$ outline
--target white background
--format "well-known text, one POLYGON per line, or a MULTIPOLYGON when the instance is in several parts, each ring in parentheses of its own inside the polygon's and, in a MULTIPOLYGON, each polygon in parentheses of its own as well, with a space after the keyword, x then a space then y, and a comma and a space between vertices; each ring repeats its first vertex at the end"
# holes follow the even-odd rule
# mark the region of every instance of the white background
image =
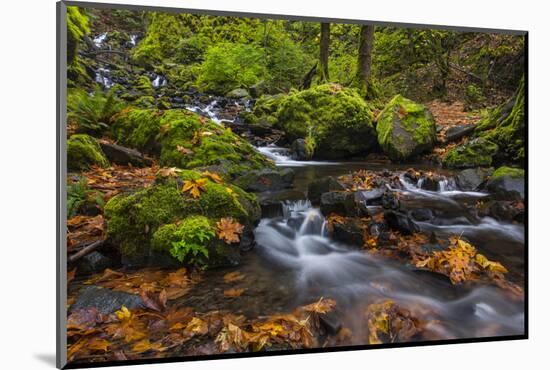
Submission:
MULTIPOLYGON (((55 0, 11 0, 2 2, 0 25, 0 209, 0 366, 4 369, 28 369, 53 368, 55 363, 55 169, 55 21, 55 0)), ((126 0, 135 4, 328 17, 530 30, 529 81, 530 173, 529 179, 530 201, 529 207, 530 229, 530 340, 520 341, 363 351, 155 365, 156 369, 208 369, 216 365, 217 370, 276 369, 342 369, 346 368, 383 369, 403 368, 410 369, 502 369, 541 368, 548 358, 548 342, 550 308, 548 282, 550 258, 548 241, 548 185, 547 176, 550 147, 548 140, 550 123, 549 87, 550 41, 548 12, 543 1, 472 0, 436 1, 414 0, 369 1, 361 0, 195 0, 126 0)))

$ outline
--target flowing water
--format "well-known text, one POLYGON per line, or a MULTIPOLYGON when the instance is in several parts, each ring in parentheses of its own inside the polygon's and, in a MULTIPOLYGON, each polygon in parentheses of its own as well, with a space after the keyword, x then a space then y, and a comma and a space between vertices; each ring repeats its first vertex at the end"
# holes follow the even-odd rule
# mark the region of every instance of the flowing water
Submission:
MULTIPOLYGON (((263 218, 255 230, 256 248, 247 254, 241 266, 234 269, 247 275, 239 285, 247 291, 237 300, 215 299, 214 291, 224 285, 222 277, 228 270, 208 272, 205 278, 184 301, 205 310, 226 309, 252 317, 287 312, 296 306, 314 301, 322 297, 331 297, 337 301, 337 317, 341 324, 354 330, 353 344, 364 344, 367 335, 362 313, 366 304, 388 299, 409 309, 413 315, 429 321, 430 339, 447 339, 522 334, 524 330, 523 302, 513 299, 499 288, 486 285, 471 287, 453 286, 446 277, 378 257, 333 241, 327 236, 325 219, 317 208, 312 207, 308 199, 284 202, 283 217, 263 218), (207 296, 200 297, 203 291, 208 291, 207 296)), ((511 270, 510 274, 516 282, 523 284, 523 263, 524 231, 522 226, 501 223, 489 218, 476 219, 467 208, 488 194, 477 192, 464 192, 457 190, 451 180, 442 180, 437 191, 426 191, 402 178, 402 190, 393 189, 402 193, 401 200, 407 203, 408 208, 430 208, 435 216, 430 222, 418 223, 422 231, 434 232, 439 236, 463 234, 483 253, 501 262, 511 270)), ((374 170, 385 168, 400 170, 401 166, 390 166, 386 163, 314 163, 293 161, 284 155, 274 154, 279 166, 301 167, 296 170, 295 188, 306 191, 307 185, 312 179, 328 175, 342 175, 359 168, 374 170)), ((270 148, 268 153, 272 154, 275 148, 270 148)))

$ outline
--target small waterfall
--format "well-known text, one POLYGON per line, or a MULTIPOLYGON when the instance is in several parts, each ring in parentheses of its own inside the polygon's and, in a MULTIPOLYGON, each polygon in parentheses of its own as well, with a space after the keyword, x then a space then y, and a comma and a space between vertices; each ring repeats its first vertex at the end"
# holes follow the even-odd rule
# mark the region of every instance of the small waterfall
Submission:
POLYGON ((137 42, 138 35, 130 35, 130 43, 132 46, 136 46, 137 42))
POLYGON ((105 68, 99 68, 96 72, 95 81, 103 86, 107 89, 111 88, 114 84, 114 83, 110 77, 110 70, 105 68))
POLYGON ((159 88, 167 85, 167 81, 165 77, 161 75, 157 74, 155 79, 153 80, 152 84, 154 88, 159 88))
POLYGON ((291 157, 290 150, 287 148, 278 147, 274 145, 271 145, 263 147, 256 147, 257 150, 268 158, 274 161, 277 166, 292 167, 299 167, 319 165, 336 165, 340 164, 339 162, 321 161, 303 161, 293 160, 291 157))
POLYGON ((107 36, 107 32, 104 32, 94 38, 93 37, 93 42, 97 48, 101 48, 103 43, 105 40, 107 36))

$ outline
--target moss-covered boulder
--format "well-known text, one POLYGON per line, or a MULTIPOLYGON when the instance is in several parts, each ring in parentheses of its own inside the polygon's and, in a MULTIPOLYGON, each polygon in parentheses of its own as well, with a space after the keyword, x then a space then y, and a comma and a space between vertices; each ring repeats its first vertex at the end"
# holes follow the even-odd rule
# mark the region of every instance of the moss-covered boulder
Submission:
POLYGON ((395 95, 378 115, 376 129, 378 137, 378 142, 385 153, 393 160, 404 160, 432 149, 436 140, 436 129, 435 122, 431 113, 424 105, 416 103, 400 95, 395 95))
POLYGON ((524 170, 520 168, 515 168, 504 166, 498 168, 490 177, 487 183, 487 190, 493 194, 498 199, 511 200, 524 199, 525 187, 524 170))
POLYGON ((481 138, 477 138, 466 143, 456 147, 448 151, 443 159, 443 165, 452 168, 465 168, 481 166, 487 167, 493 163, 493 156, 498 152, 499 148, 496 144, 488 140, 481 138))
POLYGON ((206 118, 186 110, 175 109, 166 111, 154 109, 142 109, 128 108, 117 115, 116 119, 112 126, 112 134, 119 142, 146 152, 159 155, 161 165, 183 168, 201 168, 217 165, 223 165, 227 169, 228 176, 235 176, 254 169, 272 168, 274 165, 244 140, 230 130, 206 118))
POLYGON ((302 91, 289 93, 280 104, 277 114, 278 123, 285 132, 291 141, 300 138, 308 140, 314 148, 314 157, 327 159, 347 157, 367 153, 372 149, 376 142, 376 133, 372 124, 373 117, 371 110, 367 104, 354 89, 345 88, 336 84, 324 84, 302 91))
MULTIPOLYGON (((154 264, 159 260, 159 254, 175 261, 170 252, 171 245, 165 243, 162 248, 159 241, 160 235, 154 236, 161 226, 172 224, 178 225, 190 216, 202 216, 208 219, 210 223, 229 216, 245 226, 245 232, 250 232, 260 217, 261 211, 254 195, 249 194, 235 186, 211 181, 207 174, 202 175, 199 171, 183 170, 173 177, 159 177, 153 186, 130 194, 122 194, 114 197, 105 205, 105 216, 107 223, 107 234, 120 249, 121 254, 127 263, 138 264, 154 264), (184 191, 183 186, 189 181, 198 181, 202 183, 195 196, 189 191, 184 191)), ((203 245, 211 254, 216 255, 216 266, 223 261, 223 249, 220 249, 218 243, 210 244, 205 241, 203 245)), ((230 245, 226 251, 229 259, 234 263, 236 246, 230 245)), ((184 257, 180 262, 191 262, 184 257)), ((209 266, 214 265, 208 261, 209 266)))
POLYGON ((109 163, 96 140, 91 136, 84 134, 77 134, 70 137, 67 142, 67 164, 69 170, 87 170, 93 165, 97 165, 101 167, 108 167, 109 163))

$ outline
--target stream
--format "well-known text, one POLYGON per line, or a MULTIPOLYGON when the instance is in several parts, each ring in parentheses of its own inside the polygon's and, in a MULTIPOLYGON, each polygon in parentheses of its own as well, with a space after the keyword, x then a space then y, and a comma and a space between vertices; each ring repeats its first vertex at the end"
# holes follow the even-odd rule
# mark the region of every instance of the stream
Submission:
MULTIPOLYGON (((342 326, 355 329, 352 344, 364 344, 368 329, 360 330, 361 311, 368 304, 384 299, 389 299, 409 309, 412 314, 429 322, 427 326, 433 339, 449 339, 524 334, 524 301, 514 301, 500 289, 490 285, 455 286, 444 276, 424 271, 367 253, 333 241, 327 236, 326 222, 319 209, 312 206, 308 199, 283 202, 283 216, 262 219, 254 231, 256 242, 255 248, 245 254, 239 267, 205 271, 202 279, 191 289, 190 293, 178 299, 175 305, 192 307, 198 312, 226 310, 252 318, 289 312, 298 306, 326 297, 337 300, 336 316, 342 326), (224 298, 223 275, 234 270, 246 276, 233 287, 246 289, 240 297, 233 299, 224 298)), ((452 173, 442 173, 449 177, 439 183, 438 191, 423 190, 420 183, 413 183, 401 176, 402 189, 392 189, 400 194, 408 209, 429 209, 435 214, 430 222, 418 222, 421 231, 444 237, 463 234, 483 255, 500 262, 510 270, 508 278, 518 284, 524 284, 524 257, 525 239, 523 225, 503 223, 488 217, 474 218, 468 208, 489 194, 459 191, 452 180, 452 173)), ((292 159, 288 149, 268 143, 256 146, 258 151, 275 162, 279 168, 293 168, 295 172, 294 188, 306 194, 308 185, 312 181, 327 176, 341 176, 360 169, 379 171, 385 169, 398 172, 412 167, 419 170, 434 170, 425 164, 393 164, 386 161, 342 162, 314 161, 297 161, 292 159)), ((185 105, 186 109, 206 116, 218 124, 235 122, 235 116, 227 115, 227 106, 219 104, 219 99, 214 98, 208 102, 185 105)), ((106 88, 112 87, 108 69, 98 69, 96 79, 106 88)), ((170 82, 160 75, 151 76, 155 89, 165 86, 170 82)), ((240 100, 232 103, 239 108, 250 109, 250 101, 240 100)), ((101 34, 93 41, 100 46, 105 37, 101 34)))

